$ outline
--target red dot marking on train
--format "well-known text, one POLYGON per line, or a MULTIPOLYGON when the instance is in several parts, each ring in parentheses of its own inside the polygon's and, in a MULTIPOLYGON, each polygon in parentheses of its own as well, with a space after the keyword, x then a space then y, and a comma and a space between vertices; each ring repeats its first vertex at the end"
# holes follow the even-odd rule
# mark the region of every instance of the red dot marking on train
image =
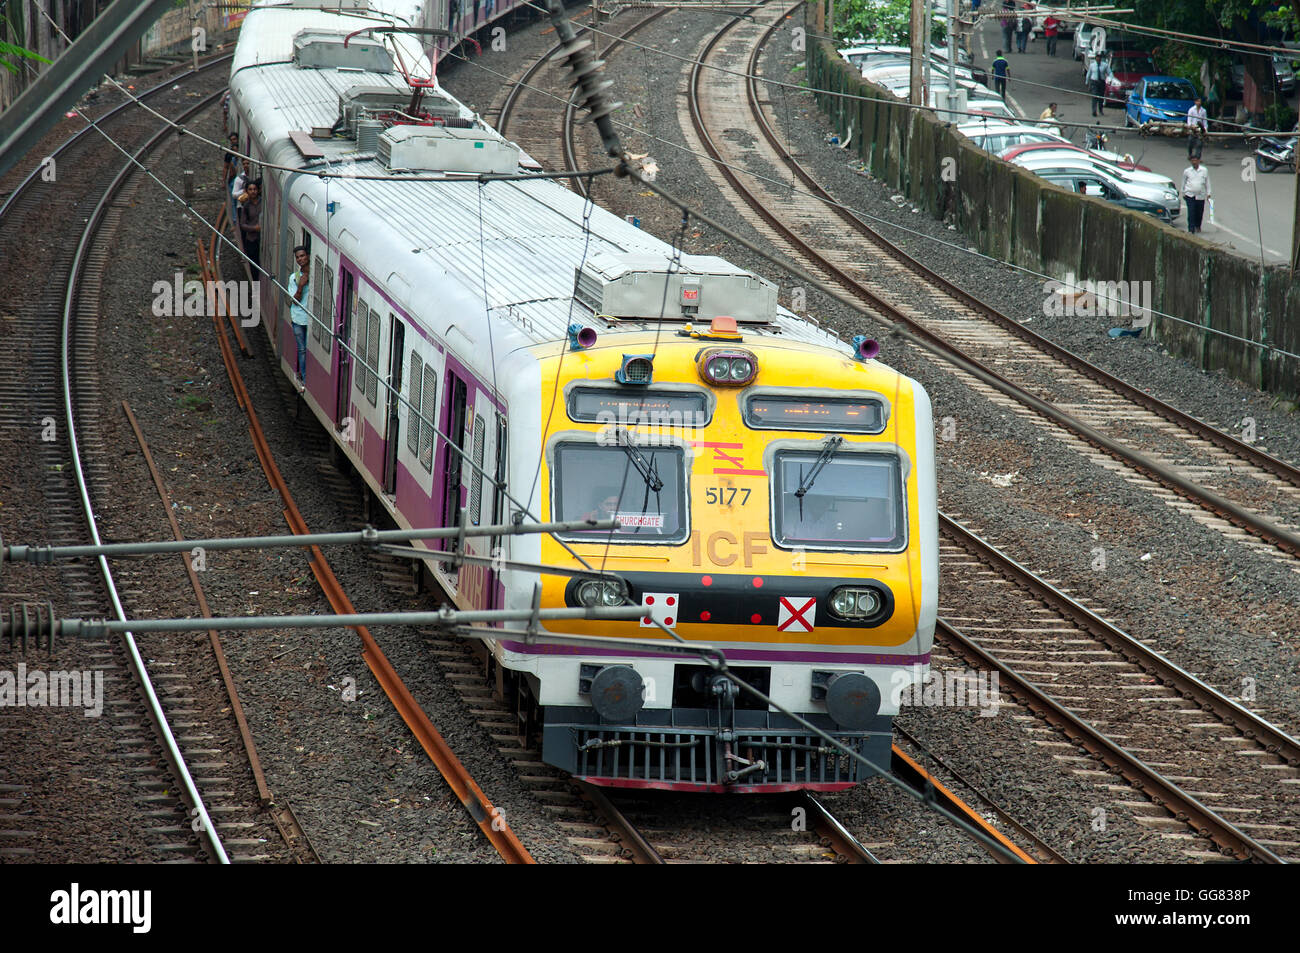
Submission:
POLYGON ((762 577, 755 577, 753 580, 753 584, 755 588, 761 588, 764 584, 762 577))
POLYGON ((761 623, 762 619, 761 614, 756 613, 751 616, 751 622, 756 625, 761 623))
POLYGON ((643 624, 648 625, 652 624, 652 619, 648 616, 642 619, 643 624))
POLYGON ((701 580, 702 584, 707 587, 713 585, 713 580, 712 576, 708 575, 704 575, 701 580))
POLYGON ((710 621, 711 617, 711 612, 708 610, 703 610, 700 614, 701 621, 706 622, 710 621))
POLYGON ((666 600, 666 605, 671 607, 671 606, 675 605, 676 599, 670 596, 666 600))
POLYGON ((674 622, 673 617, 669 616, 664 618, 664 624, 668 626, 672 626, 674 622))
POLYGON ((645 599, 645 605, 653 605, 655 600, 653 596, 646 596, 645 599))

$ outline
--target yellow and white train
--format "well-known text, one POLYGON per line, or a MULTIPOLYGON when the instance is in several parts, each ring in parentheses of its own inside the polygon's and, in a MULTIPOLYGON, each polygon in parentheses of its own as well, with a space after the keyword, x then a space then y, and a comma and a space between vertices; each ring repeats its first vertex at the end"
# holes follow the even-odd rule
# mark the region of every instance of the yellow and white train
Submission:
MULTIPOLYGON (((653 619, 687 642, 715 645, 744 680, 886 769, 897 698, 927 670, 937 605, 938 551, 931 403, 921 386, 875 359, 871 342, 848 344, 776 305, 776 285, 720 258, 685 255, 549 180, 481 180, 480 173, 526 171, 536 164, 434 84, 413 84, 409 68, 422 54, 417 37, 399 32, 356 35, 382 15, 281 3, 248 14, 232 67, 232 122, 257 159, 297 171, 265 170, 262 263, 285 284, 297 244, 309 246, 312 313, 303 397, 398 526, 415 527, 617 517, 619 530, 466 539, 465 554, 498 558, 495 564, 454 563, 431 541, 428 569, 460 608, 530 608, 539 584, 542 607, 633 603, 645 607, 640 621, 544 623, 543 630, 628 640, 594 649, 504 633, 485 642, 498 687, 541 732, 544 760, 595 784, 713 791, 836 790, 870 775, 781 712, 740 692, 697 658, 654 648, 669 639, 653 619), (531 565, 558 567, 570 575, 536 572, 531 565)), ((295 374, 298 357, 285 294, 263 281, 262 314, 286 374, 295 374)))

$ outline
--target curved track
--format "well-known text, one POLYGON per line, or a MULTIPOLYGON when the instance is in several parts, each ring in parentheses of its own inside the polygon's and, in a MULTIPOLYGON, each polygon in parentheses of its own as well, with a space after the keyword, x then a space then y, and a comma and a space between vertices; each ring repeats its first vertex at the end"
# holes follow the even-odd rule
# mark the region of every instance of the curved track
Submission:
MULTIPOLYGON (((9 366, 27 365, 27 374, 0 387, 1 402, 14 413, 0 424, 16 425, 22 418, 55 420, 51 412, 56 401, 66 445, 54 440, 40 452, 55 461, 45 465, 61 476, 47 481, 44 494, 46 530, 60 541, 101 542, 90 484, 93 479, 104 489, 107 454, 98 437, 98 381, 95 370, 99 280, 109 253, 105 235, 115 229, 120 212, 112 204, 135 168, 132 161, 121 162, 119 151, 106 146, 99 132, 89 125, 54 152, 51 168, 78 169, 75 186, 42 176, 46 163, 40 163, 0 206, 0 227, 44 231, 44 223, 84 223, 48 261, 46 297, 20 312, 18 334, 9 336, 6 349, 21 347, 27 360, 18 362, 0 353, 0 360, 9 366)), ((225 863, 230 859, 166 716, 159 695, 131 634, 114 644, 121 666, 134 677, 172 779, 165 787, 179 787, 193 824, 154 827, 165 857, 184 850, 225 863)), ((63 573, 68 599, 59 609, 77 614, 127 616, 108 560, 98 559, 98 583, 83 566, 63 573)), ((169 132, 128 101, 94 121, 107 133, 136 147, 135 158, 155 150, 169 132)), ((142 95, 162 99, 164 93, 228 61, 225 56, 168 80, 142 95)), ((216 102, 220 89, 177 115, 182 122, 216 102)), ((118 752, 119 758, 148 758, 144 752, 118 752)), ((171 812, 165 806, 148 814, 170 819, 171 812)))
POLYGON ((752 21, 735 21, 708 43, 690 72, 689 101, 694 137, 715 164, 708 174, 742 199, 748 217, 784 254, 804 261, 889 321, 902 326, 957 365, 957 377, 996 402, 1051 429, 1058 439, 1111 470, 1119 460, 1125 477, 1205 525, 1250 547, 1266 551, 1300 573, 1300 470, 1150 397, 1042 338, 920 265, 827 195, 781 143, 762 107, 757 73, 762 47, 797 6, 783 10, 764 6, 752 21), (885 268, 893 278, 911 279, 920 308, 895 305, 872 272, 885 268), (755 161, 762 168, 788 167, 807 187, 796 192, 783 183, 753 179, 742 171, 755 161), (763 138, 747 148, 713 132, 722 129, 750 129, 757 125, 763 138), (850 229, 827 240, 825 228, 828 210, 835 212, 850 229), (735 50, 742 45, 750 54, 738 63, 735 50))

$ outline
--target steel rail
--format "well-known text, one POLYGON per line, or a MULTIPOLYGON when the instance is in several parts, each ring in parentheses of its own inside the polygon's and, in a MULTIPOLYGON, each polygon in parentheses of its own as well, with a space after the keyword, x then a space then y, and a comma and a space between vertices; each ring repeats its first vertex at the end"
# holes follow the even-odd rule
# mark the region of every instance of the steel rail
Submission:
MULTIPOLYGON (((398 712, 457 797, 493 847, 507 863, 528 864, 536 863, 499 811, 489 800, 413 696, 365 625, 355 625, 355 630, 362 641, 364 660, 398 712)), ((218 305, 212 316, 217 341, 236 401, 247 415, 251 440, 269 484, 282 498, 285 520, 296 535, 306 535, 309 529, 274 458, 222 324, 222 311, 230 313, 223 290, 218 283, 218 305)), ((308 565, 336 615, 346 616, 355 614, 355 609, 320 549, 312 545, 308 565)), ((218 240, 215 234, 204 256, 210 266, 218 240)))
MULTIPOLYGON (((1066 864, 1070 863, 1037 834, 1016 819, 999 805, 987 794, 933 752, 896 721, 893 726, 894 732, 914 748, 924 753, 925 760, 933 762, 988 804, 993 812, 1030 844, 1038 862, 1053 864, 1066 864)), ((925 778, 913 770, 920 765, 914 759, 906 758, 905 753, 895 744, 893 767, 897 771, 902 770, 920 784, 925 784, 925 778)))
MULTIPOLYGON (((95 126, 138 104, 133 100, 129 99, 92 120, 87 120, 87 125, 59 145, 49 158, 57 158, 74 145, 83 137, 95 130, 95 126)), ((145 100, 177 84, 233 59, 233 53, 207 60, 197 71, 189 69, 137 95, 136 99, 145 100)), ((19 183, 0 205, 0 220, 8 212, 12 204, 39 176, 43 168, 42 162, 31 170, 27 176, 19 183)))
POLYGON ((798 806, 805 810, 820 838, 823 846, 834 849, 838 863, 867 864, 881 864, 880 860, 869 850, 809 791, 801 791, 797 797, 798 806))
MULTIPOLYGON (((703 122, 698 89, 704 61, 733 23, 713 38, 693 65, 688 91, 692 121, 705 149, 732 188, 764 221, 804 257, 859 299, 878 311, 892 327, 891 331, 921 346, 965 372, 971 374, 1040 415, 1066 428, 1097 448, 1205 507, 1215 511, 1293 556, 1300 556, 1300 534, 1293 532, 1213 492, 1062 411, 1054 405, 1031 394, 998 373, 987 368, 912 319, 879 296, 821 254, 783 222, 741 180, 738 174, 727 166, 703 122)), ((705 215, 696 217, 725 234, 731 233, 705 215)), ((843 304, 849 301, 835 295, 843 304)), ((645 181, 633 174, 635 181, 645 181)))
POLYGON ((612 839, 621 845, 620 854, 638 864, 666 864, 665 860, 645 838, 636 827, 599 787, 588 782, 573 778, 571 782, 582 798, 589 802, 603 819, 612 839))
MULTIPOLYGON (((72 389, 71 331, 80 280, 92 242, 111 200, 133 172, 140 157, 152 150, 171 130, 165 126, 152 136, 127 160, 106 189, 86 222, 71 263, 61 319, 61 382, 69 447, 76 484, 92 542, 97 546, 102 543, 80 453, 72 389)), ((128 630, 123 635, 123 643, 163 742, 165 755, 182 786, 186 797, 215 859, 224 864, 230 861, 169 725, 134 638, 128 630)), ((126 614, 106 557, 100 555, 97 560, 114 612, 120 620, 126 621, 126 614)), ((186 110, 179 119, 187 119, 205 109, 220 97, 219 91, 186 110)))
MULTIPOLYGON (((914 790, 974 824, 1026 864, 1035 864, 1039 862, 1014 843, 965 801, 934 777, 914 759, 895 744, 891 748, 891 769, 895 776, 903 780, 914 790)), ((990 854, 1001 864, 1010 864, 1018 862, 1005 854, 989 850, 990 854)))
MULTIPOLYGON (((275 797, 269 786, 218 631, 208 629, 209 641, 252 774, 261 805, 270 815, 283 840, 297 862, 320 863, 321 859, 288 803, 275 797)), ((172 506, 170 495, 139 424, 127 401, 123 400, 121 405, 136 439, 176 540, 184 542, 184 536, 172 506)), ((202 615, 208 618, 212 615, 201 583, 190 559, 182 552, 181 560, 202 615)))
MULTIPOLYGON (((1191 431, 1229 452, 1300 488, 1300 468, 1239 439, 1169 404, 1095 365, 1081 356, 1035 332, 935 271, 886 238, 877 230, 832 196, 782 144, 763 111, 759 100, 757 72, 758 58, 772 35, 783 24, 784 16, 765 33, 751 56, 747 72, 752 112, 766 140, 803 184, 844 222, 876 242, 893 258, 978 313, 1037 349, 1068 365, 1093 381, 1142 406, 1184 429, 1191 431)), ((803 6, 802 2, 790 8, 788 15, 803 6)))
POLYGON ((936 632, 958 651, 978 664, 997 670, 1030 709, 1070 737, 1111 770, 1137 788, 1156 805, 1163 807, 1188 824, 1202 836, 1208 838, 1241 860, 1252 859, 1270 863, 1285 863, 1276 854, 1080 718, 1053 699, 1024 676, 997 658, 977 642, 941 618, 936 622, 936 632))
POLYGON ((1240 730, 1244 736, 1255 739, 1268 751, 1281 757, 1293 766, 1300 766, 1300 742, 1280 728, 1226 696, 1165 656, 1118 627, 1097 615, 970 530, 940 511, 940 524, 944 532, 959 545, 1005 576, 1009 576, 1079 628, 1115 650, 1128 660, 1240 730))

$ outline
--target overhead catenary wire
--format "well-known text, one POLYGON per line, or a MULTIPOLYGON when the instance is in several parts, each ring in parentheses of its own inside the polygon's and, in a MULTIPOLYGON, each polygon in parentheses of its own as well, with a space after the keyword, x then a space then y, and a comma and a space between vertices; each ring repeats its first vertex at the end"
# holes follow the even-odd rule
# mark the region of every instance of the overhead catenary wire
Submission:
MULTIPOLYGON (((790 182, 746 168, 714 159, 707 154, 656 135, 638 126, 617 120, 611 120, 616 126, 693 157, 703 162, 715 165, 814 200, 829 207, 842 209, 872 224, 886 227, 960 254, 1013 270, 1049 283, 1060 283, 1056 277, 1013 262, 1005 261, 903 224, 895 222, 840 201, 829 199, 803 188, 791 186, 790 182)), ((1200 332, 1238 341, 1263 350, 1300 360, 1300 354, 1268 343, 1239 336, 1225 330, 1201 324, 1151 307, 1149 313, 1193 328, 1200 332)), ((539 87, 523 84, 526 88, 560 103, 567 103, 566 99, 539 87)), ((511 77, 469 59, 466 63, 506 80, 511 77)), ((749 75, 738 71, 730 71, 739 76, 749 75)))

